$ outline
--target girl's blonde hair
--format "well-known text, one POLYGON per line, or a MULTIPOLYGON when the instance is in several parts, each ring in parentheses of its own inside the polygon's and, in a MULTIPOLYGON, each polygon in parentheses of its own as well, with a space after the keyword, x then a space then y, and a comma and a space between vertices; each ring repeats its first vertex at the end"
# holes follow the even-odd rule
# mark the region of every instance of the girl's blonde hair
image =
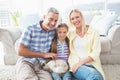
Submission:
POLYGON ((75 13, 79 13, 82 19, 82 33, 85 33, 87 30, 85 22, 84 17, 82 13, 82 11, 81 13, 78 9, 74 9, 70 11, 69 16, 69 21, 71 25, 75 27, 71 22, 71 18, 70 18, 72 13, 75 12, 75 13))
MULTIPOLYGON (((68 31, 68 27, 67 24, 63 23, 59 24, 56 30, 56 34, 54 38, 53 39, 50 51, 51 52, 57 53, 57 38, 58 40, 57 30, 62 27, 65 27, 68 31)), ((68 55, 70 53, 69 46, 69 40, 67 36, 66 35, 65 41, 68 47, 68 55)))

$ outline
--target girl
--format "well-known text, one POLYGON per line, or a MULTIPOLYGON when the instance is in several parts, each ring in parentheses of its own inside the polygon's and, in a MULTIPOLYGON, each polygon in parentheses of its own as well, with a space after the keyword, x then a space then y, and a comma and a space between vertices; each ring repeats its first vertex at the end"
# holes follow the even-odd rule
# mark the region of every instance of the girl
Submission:
MULTIPOLYGON (((60 26, 59 24, 56 30, 56 35, 53 40, 51 48, 51 52, 57 53, 57 59, 61 59, 67 62, 68 61, 69 53, 69 40, 67 36, 68 28, 68 27, 65 23, 61 23, 60 26)), ((72 77, 70 72, 68 71, 62 76, 61 76, 58 74, 54 72, 52 72, 53 79, 56 80, 72 80, 72 77)))

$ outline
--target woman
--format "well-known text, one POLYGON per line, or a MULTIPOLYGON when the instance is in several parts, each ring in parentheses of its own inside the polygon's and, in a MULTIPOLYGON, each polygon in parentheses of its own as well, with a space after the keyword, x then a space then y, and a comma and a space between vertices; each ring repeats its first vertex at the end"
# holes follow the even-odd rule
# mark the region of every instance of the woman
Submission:
POLYGON ((70 51, 71 51, 68 62, 69 62, 70 68, 70 69, 72 72, 74 77, 78 79, 76 80, 105 80, 104 72, 103 71, 101 66, 100 57, 99 59, 101 48, 99 34, 93 29, 94 28, 87 25, 85 25, 85 22, 82 14, 79 10, 75 9, 74 9, 70 12, 69 17, 69 18, 71 26, 74 26, 75 29, 69 32, 68 36, 70 40, 70 51))

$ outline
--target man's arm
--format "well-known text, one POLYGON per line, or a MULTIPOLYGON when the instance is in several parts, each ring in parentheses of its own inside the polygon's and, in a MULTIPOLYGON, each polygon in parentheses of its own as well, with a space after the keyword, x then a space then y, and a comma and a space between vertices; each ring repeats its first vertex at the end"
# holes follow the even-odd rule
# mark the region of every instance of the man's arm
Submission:
POLYGON ((37 52, 27 49, 29 48, 21 44, 19 46, 18 52, 19 56, 22 56, 32 58, 42 57, 45 58, 50 58, 55 59, 57 55, 58 54, 52 53, 47 53, 37 52))

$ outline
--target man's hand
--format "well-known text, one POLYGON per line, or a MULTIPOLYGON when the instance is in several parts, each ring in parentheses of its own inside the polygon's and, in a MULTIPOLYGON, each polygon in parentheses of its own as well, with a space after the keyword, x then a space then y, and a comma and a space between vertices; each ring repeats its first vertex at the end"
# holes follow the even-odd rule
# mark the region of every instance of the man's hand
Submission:
POLYGON ((45 58, 49 58, 56 59, 57 58, 57 54, 55 53, 43 53, 43 56, 41 57, 45 58))

